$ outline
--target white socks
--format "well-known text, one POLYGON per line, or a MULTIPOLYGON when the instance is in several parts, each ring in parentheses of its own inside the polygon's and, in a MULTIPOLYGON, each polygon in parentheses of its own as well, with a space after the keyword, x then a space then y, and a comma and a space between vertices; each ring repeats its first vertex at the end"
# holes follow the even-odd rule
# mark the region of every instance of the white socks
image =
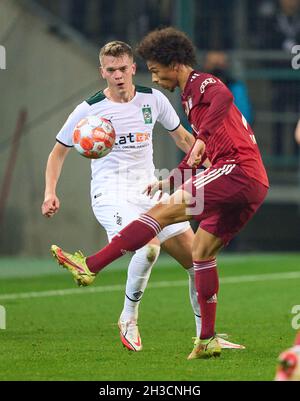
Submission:
MULTIPOLYGON (((135 252, 128 267, 127 280, 126 285, 124 306, 120 318, 121 321, 134 320, 138 320, 138 312, 139 304, 149 279, 151 273, 152 267, 156 262, 160 252, 160 246, 150 244, 152 245, 147 245, 135 252)), ((201 317, 200 308, 197 297, 197 292, 195 286, 195 275, 194 268, 186 269, 189 276, 189 293, 191 305, 195 316, 196 332, 196 336, 199 337, 201 332, 201 317)))
POLYGON ((156 262, 160 252, 160 246, 151 244, 150 244, 136 251, 132 258, 128 267, 124 306, 120 318, 121 321, 133 320, 137 320, 138 316, 138 310, 139 304, 150 277, 152 267, 156 262))
POLYGON ((189 290, 190 300, 195 317, 196 331, 196 336, 199 337, 201 332, 201 324, 202 324, 200 308, 197 297, 197 292, 195 286, 195 276, 194 267, 190 267, 192 268, 186 269, 186 270, 189 276, 189 290))

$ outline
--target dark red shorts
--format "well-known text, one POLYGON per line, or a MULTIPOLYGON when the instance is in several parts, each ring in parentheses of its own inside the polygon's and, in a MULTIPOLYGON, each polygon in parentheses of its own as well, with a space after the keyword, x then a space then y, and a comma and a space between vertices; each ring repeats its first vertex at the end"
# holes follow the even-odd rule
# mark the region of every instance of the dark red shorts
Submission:
POLYGON ((234 164, 221 165, 213 166, 202 172, 196 175, 182 185, 182 189, 192 194, 194 200, 191 204, 187 212, 191 215, 193 219, 200 222, 200 227, 205 230, 222 239, 225 246, 240 231, 253 216, 263 202, 268 192, 268 188, 259 182, 247 176, 239 166, 234 164))

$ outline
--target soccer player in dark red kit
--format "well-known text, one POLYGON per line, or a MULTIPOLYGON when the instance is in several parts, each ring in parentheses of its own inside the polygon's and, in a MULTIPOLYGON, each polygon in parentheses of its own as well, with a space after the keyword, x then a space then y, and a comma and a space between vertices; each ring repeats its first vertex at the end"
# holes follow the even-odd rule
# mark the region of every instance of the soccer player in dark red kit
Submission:
POLYGON ((134 251, 147 243, 164 227, 170 224, 193 219, 200 222, 193 243, 193 257, 195 273, 195 281, 202 318, 201 336, 196 339, 193 350, 187 359, 206 358, 220 355, 221 348, 215 335, 215 327, 217 300, 219 285, 216 257, 221 248, 226 245, 246 224, 253 216, 266 197, 269 185, 267 176, 252 129, 234 104, 232 94, 222 82, 213 76, 193 69, 196 59, 194 46, 188 37, 182 32, 170 27, 151 32, 142 40, 137 49, 138 54, 145 59, 153 81, 163 88, 173 91, 177 86, 181 89, 183 106, 196 137, 196 141, 185 161, 180 164, 179 168, 187 167, 195 169, 208 157, 212 165, 204 171, 200 171, 180 186, 170 198, 168 203, 160 203, 126 227, 115 236, 110 244, 94 255, 85 258, 81 253, 69 254, 53 244, 51 250, 57 261, 72 273, 79 285, 89 285, 101 269, 128 251, 134 251))

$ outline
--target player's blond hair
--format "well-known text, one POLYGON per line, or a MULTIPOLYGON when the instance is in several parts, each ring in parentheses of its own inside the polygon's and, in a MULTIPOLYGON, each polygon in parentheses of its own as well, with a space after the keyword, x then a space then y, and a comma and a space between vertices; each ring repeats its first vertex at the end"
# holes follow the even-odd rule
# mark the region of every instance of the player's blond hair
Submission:
POLYGON ((131 47, 126 43, 121 41, 111 41, 103 46, 100 50, 99 55, 100 64, 103 57, 105 56, 120 57, 124 55, 128 55, 132 60, 134 58, 133 51, 131 47))

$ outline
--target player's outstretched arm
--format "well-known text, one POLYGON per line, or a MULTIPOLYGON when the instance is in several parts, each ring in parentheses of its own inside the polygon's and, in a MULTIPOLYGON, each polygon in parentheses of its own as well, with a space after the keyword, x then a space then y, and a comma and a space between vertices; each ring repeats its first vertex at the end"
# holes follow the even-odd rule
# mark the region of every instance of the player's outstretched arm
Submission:
MULTIPOLYGON (((180 149, 184 152, 188 153, 192 147, 195 141, 194 136, 189 132, 180 124, 176 130, 169 132, 176 145, 180 149)), ((157 181, 150 184, 144 189, 143 193, 147 194, 151 199, 159 191, 161 191, 161 196, 164 192, 169 193, 173 192, 173 190, 169 177, 163 180, 157 181)), ((161 198, 159 197, 158 201, 161 198)))
POLYGON ((61 172, 65 159, 70 149, 71 148, 66 147, 59 143, 56 143, 48 158, 45 175, 45 191, 44 200, 41 209, 44 216, 48 218, 53 216, 58 210, 60 206, 59 200, 56 194, 56 188, 61 172))
POLYGON ((190 150, 194 144, 195 140, 194 136, 189 132, 181 125, 177 128, 177 129, 169 133, 175 142, 176 146, 180 149, 185 153, 187 154, 190 150))
MULTIPOLYGON (((185 152, 186 154, 190 152, 195 143, 196 138, 181 125, 174 131, 170 133, 176 144, 178 148, 179 148, 185 152)), ((201 160, 201 164, 206 168, 210 167, 211 163, 208 158, 205 157, 205 158, 201 160)))

